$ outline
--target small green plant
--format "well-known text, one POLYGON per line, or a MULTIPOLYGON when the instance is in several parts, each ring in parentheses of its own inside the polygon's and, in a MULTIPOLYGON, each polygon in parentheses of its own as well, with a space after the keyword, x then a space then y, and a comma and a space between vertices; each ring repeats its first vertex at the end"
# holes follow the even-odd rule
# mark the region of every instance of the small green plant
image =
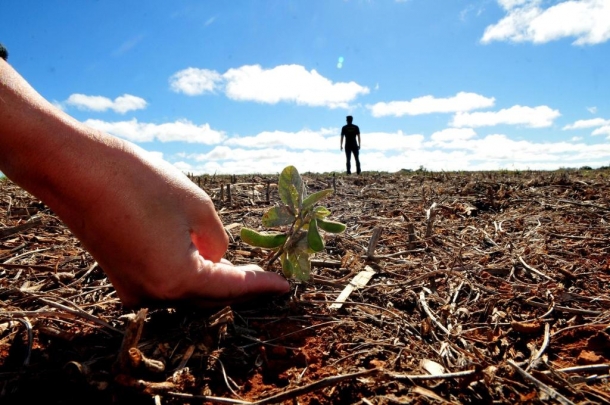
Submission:
POLYGON ((278 189, 281 202, 265 213, 262 218, 262 225, 269 228, 284 228, 286 232, 259 232, 245 227, 241 229, 241 240, 250 245, 273 250, 275 253, 268 263, 272 264, 279 257, 284 275, 288 278, 296 278, 302 281, 308 280, 310 276, 311 266, 310 256, 323 250, 325 246, 320 230, 331 233, 341 233, 347 227, 341 223, 328 220, 330 212, 327 208, 315 205, 322 199, 332 193, 333 189, 326 189, 312 194, 308 196, 305 185, 295 166, 288 166, 281 172, 278 183, 278 189))

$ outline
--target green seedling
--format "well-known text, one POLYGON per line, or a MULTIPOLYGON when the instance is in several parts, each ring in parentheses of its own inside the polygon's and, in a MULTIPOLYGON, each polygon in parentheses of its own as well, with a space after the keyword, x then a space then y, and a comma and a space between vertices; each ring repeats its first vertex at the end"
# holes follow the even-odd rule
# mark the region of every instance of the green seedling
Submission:
POLYGON ((281 172, 278 183, 278 189, 281 201, 262 216, 262 226, 269 228, 278 228, 286 230, 282 232, 259 232, 245 227, 241 229, 241 240, 250 245, 273 250, 275 253, 269 261, 269 265, 279 258, 281 263, 284 275, 288 278, 296 278, 302 281, 309 280, 311 268, 311 255, 324 250, 325 246, 321 231, 338 234, 342 232, 347 228, 344 224, 328 220, 330 212, 327 208, 315 205, 323 198, 333 193, 333 189, 327 189, 308 195, 302 179, 295 166, 288 166, 281 172))

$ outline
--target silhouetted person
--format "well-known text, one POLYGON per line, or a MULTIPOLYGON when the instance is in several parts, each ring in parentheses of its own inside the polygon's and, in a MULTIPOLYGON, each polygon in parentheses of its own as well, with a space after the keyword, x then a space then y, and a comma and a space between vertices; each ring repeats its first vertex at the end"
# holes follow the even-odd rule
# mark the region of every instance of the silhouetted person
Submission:
POLYGON ((361 168, 359 158, 359 153, 361 142, 360 131, 358 126, 352 124, 353 118, 352 116, 346 116, 347 125, 342 127, 341 136, 341 143, 340 141, 341 150, 343 150, 343 139, 345 136, 345 146, 346 162, 347 174, 351 174, 351 154, 353 153, 356 162, 357 174, 361 174, 361 168))

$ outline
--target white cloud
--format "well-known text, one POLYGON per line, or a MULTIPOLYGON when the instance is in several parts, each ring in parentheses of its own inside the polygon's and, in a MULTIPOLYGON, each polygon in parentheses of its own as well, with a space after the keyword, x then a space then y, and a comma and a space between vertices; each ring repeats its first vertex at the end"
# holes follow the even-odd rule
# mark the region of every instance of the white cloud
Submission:
MULTIPOLYGON (((440 140, 424 143, 425 148, 454 154, 459 151, 463 152, 462 160, 467 163, 462 169, 473 170, 484 165, 487 169, 496 170, 505 168, 510 169, 529 169, 554 170, 563 167, 580 167, 586 165, 593 166, 605 164, 610 157, 610 144, 589 145, 582 143, 574 143, 580 139, 574 139, 570 142, 533 142, 525 140, 514 140, 503 134, 491 134, 482 138, 452 139, 440 140)), ((455 166, 450 161, 441 166, 448 170, 454 170, 455 166)), ((435 167, 425 163, 425 167, 435 167)), ((420 151, 423 155, 426 151, 420 151)))
POLYGON ((538 1, 530 0, 498 0, 498 2, 502 8, 506 10, 510 10, 516 8, 514 7, 522 6, 528 4, 535 3, 539 3, 539 0, 538 1))
POLYGON ((129 111, 143 109, 147 106, 147 102, 142 98, 127 94, 116 98, 112 107, 113 110, 121 114, 123 114, 129 111))
POLYGON ((544 43, 564 38, 575 38, 574 45, 589 45, 602 43, 610 39, 610 0, 573 0, 563 1, 545 9, 540 7, 541 0, 498 0, 499 4, 507 11, 507 15, 497 23, 486 28, 481 42, 503 41, 544 43))
POLYGON ((94 128, 128 140, 134 142, 150 142, 154 140, 154 134, 146 129, 147 124, 143 123, 138 123, 135 118, 129 121, 110 122, 94 119, 89 119, 84 122, 84 124, 94 128))
POLYGON ((179 170, 183 172, 192 172, 194 168, 193 165, 183 161, 179 161, 172 164, 179 170))
POLYGON ((250 166, 254 162, 268 160, 272 161, 284 159, 286 155, 294 155, 302 152, 290 152, 285 149, 277 148, 250 149, 236 148, 231 148, 227 146, 217 146, 209 152, 202 154, 191 155, 190 157, 197 161, 220 160, 242 160, 248 158, 250 166))
POLYGON ((564 160, 568 161, 573 159, 578 156, 579 159, 586 159, 586 151, 592 150, 591 145, 580 144, 576 144, 569 142, 546 142, 538 143, 527 141, 516 141, 511 139, 504 135, 491 135, 484 138, 480 145, 486 150, 487 156, 501 155, 508 156, 516 161, 553 162, 556 164, 562 164, 564 160), (585 154, 581 154, 584 150, 585 154))
POLYGON ((476 136, 476 132, 471 128, 448 128, 443 130, 435 132, 431 135, 431 140, 435 142, 462 141, 470 139, 476 136))
POLYGON ((105 97, 99 96, 89 96, 82 94, 72 94, 67 100, 62 103, 64 106, 63 108, 65 111, 65 106, 69 106, 75 107, 80 110, 103 111, 108 110, 112 104, 112 100, 105 97))
MULTIPOLYGON (((223 173, 273 173, 281 171, 286 165, 296 165, 299 171, 326 172, 345 170, 345 155, 339 148, 339 129, 323 129, 318 131, 305 130, 293 133, 265 132, 253 137, 243 138, 232 138, 206 153, 198 154, 180 154, 185 162, 193 161, 192 167, 196 171, 208 173, 218 172, 223 173), (297 137, 315 139, 325 144, 326 148, 317 148, 312 145, 307 149, 305 143, 294 143, 297 137), (284 140, 276 144, 275 139, 284 140)), ((401 130, 393 133, 367 133, 362 136, 362 159, 367 159, 369 170, 398 170, 406 165, 404 153, 422 150, 424 135, 405 135, 401 130)))
POLYGON ((230 148, 226 146, 219 146, 204 154, 190 155, 189 157, 198 163, 196 167, 202 172, 211 173, 215 172, 240 174, 247 173, 278 173, 285 167, 289 165, 295 165, 300 172, 310 171, 315 172, 321 172, 339 170, 344 167, 344 156, 337 147, 337 153, 318 151, 293 151, 281 148, 248 149, 240 148, 230 148))
POLYGON ((441 113, 460 112, 489 107, 493 106, 495 102, 495 98, 489 98, 475 93, 459 92, 455 96, 446 98, 436 98, 430 95, 416 98, 409 101, 402 101, 380 102, 368 107, 374 117, 394 116, 399 117, 405 115, 417 115, 435 113, 441 113))
POLYGON ((319 74, 316 70, 307 71, 302 65, 281 65, 271 69, 264 69, 257 65, 249 65, 234 69, 229 69, 223 76, 226 81, 226 95, 231 99, 243 101, 254 101, 263 103, 274 104, 281 102, 294 102, 301 105, 316 106, 324 106, 332 108, 347 108, 349 102, 353 101, 357 96, 369 93, 369 89, 354 82, 339 82, 335 83, 319 74))
POLYGON ((592 114, 596 114, 597 112, 597 107, 593 106, 594 107, 586 107, 587 110, 592 114))
POLYGON ((423 142, 424 136, 420 134, 414 134, 408 135, 399 130, 399 131, 392 133, 375 132, 363 134, 361 138, 362 142, 362 147, 367 151, 371 150, 378 151, 399 151, 419 149, 423 142))
POLYGON ((66 109, 66 108, 65 104, 56 100, 52 100, 51 103, 52 105, 60 110, 65 111, 66 109))
POLYGON ((102 96, 91 96, 77 93, 69 96, 69 97, 64 104, 66 105, 75 107, 81 110, 86 110, 102 112, 108 110, 112 110, 120 114, 123 114, 129 111, 138 110, 146 108, 147 102, 142 98, 127 94, 118 97, 113 100, 102 96))
MULTIPOLYGON (((283 148, 301 150, 319 151, 323 150, 332 151, 339 150, 340 128, 324 128, 316 131, 306 129, 296 132, 274 131, 266 131, 250 137, 235 137, 227 139, 223 144, 227 146, 237 146, 247 148, 283 148)), ((417 134, 408 135, 399 130, 393 133, 379 132, 368 132, 361 137, 362 145, 366 150, 391 151, 418 148, 424 139, 423 135, 417 134)))
MULTIPOLYGON (((401 150, 391 150, 371 149, 378 139, 372 137, 369 141, 371 148, 368 147, 364 137, 360 157, 364 171, 381 171, 394 172, 403 168, 416 170, 420 165, 431 170, 487 170, 512 169, 553 170, 562 167, 600 166, 606 164, 610 158, 610 144, 606 143, 588 145, 584 143, 562 141, 558 142, 534 142, 526 140, 514 140, 503 134, 493 134, 480 138, 473 134, 473 129, 449 129, 436 132, 429 142, 420 142, 413 135, 413 141, 408 147, 401 150)), ((279 173, 286 165, 295 165, 301 173, 308 171, 319 173, 345 170, 345 155, 337 149, 333 151, 291 150, 283 147, 255 149, 243 148, 232 148, 226 145, 214 147, 209 153, 199 154, 185 154, 179 163, 182 170, 197 173, 224 173, 239 174, 262 173, 279 173)))
POLYGON ((301 149, 324 150, 335 149, 339 144, 340 129, 323 129, 316 131, 305 129, 296 132, 274 131, 264 131, 254 136, 242 137, 234 137, 226 140, 224 144, 230 146, 239 146, 249 148, 258 148, 281 147, 292 149, 301 149), (336 135, 336 139, 330 139, 331 135, 336 135))
POLYGON ((156 140, 163 142, 167 142, 180 141, 190 143, 198 143, 211 145, 220 143, 225 137, 223 132, 214 130, 210 128, 209 124, 197 125, 187 120, 181 120, 169 123, 158 124, 139 122, 135 118, 128 121, 108 122, 100 120, 89 119, 83 123, 94 128, 134 142, 150 142, 156 140))
POLYGON ((606 125, 597 129, 592 132, 592 135, 596 136, 601 135, 606 135, 610 140, 610 125, 606 125))
POLYGON ((369 89, 354 82, 339 82, 335 83, 319 74, 316 70, 307 71, 302 65, 282 65, 269 69, 264 69, 259 65, 246 65, 241 67, 230 69, 222 75, 215 71, 203 69, 189 68, 178 72, 170 78, 171 90, 189 95, 198 95, 223 89, 226 96, 234 100, 249 101, 271 104, 282 102, 293 102, 301 105, 314 106, 325 106, 331 108, 347 108, 350 102, 360 95, 370 93, 369 89))
POLYGON ((425 144, 429 147, 439 147, 445 149, 460 149, 467 150, 476 155, 478 159, 483 160, 496 161, 511 160, 515 161, 534 158, 540 160, 546 160, 548 155, 550 159, 558 159, 555 155, 568 153, 574 151, 574 144, 565 142, 547 143, 536 143, 524 140, 513 140, 503 134, 491 134, 481 138, 474 138, 474 137, 439 140, 425 144))
POLYGON ((147 155, 153 160, 159 161, 164 160, 164 156, 163 152, 157 151, 148 151, 144 150, 147 155))
POLYGON ((588 128, 597 127, 610 124, 610 120, 608 120, 601 118, 595 118, 593 119, 579 120, 571 124, 567 125, 562 128, 564 130, 568 130, 588 128))
POLYGON ((541 13, 537 7, 529 6, 515 9, 510 9, 508 15, 495 24, 487 27, 481 40, 482 43, 489 43, 493 41, 502 41, 509 40, 515 42, 523 42, 528 40, 528 34, 529 26, 534 19, 541 13))
POLYGON ((493 126, 502 124, 515 125, 523 125, 534 128, 547 127, 553 125, 553 120, 561 115, 558 110, 554 110, 546 106, 529 107, 516 105, 510 108, 501 110, 494 112, 479 112, 469 113, 459 112, 455 114, 450 124, 451 126, 460 127, 472 127, 493 126))
POLYGON ((211 93, 215 91, 222 81, 222 77, 218 72, 211 70, 194 68, 190 67, 176 73, 170 77, 170 87, 174 92, 181 93, 191 96, 200 95, 206 93, 211 93))

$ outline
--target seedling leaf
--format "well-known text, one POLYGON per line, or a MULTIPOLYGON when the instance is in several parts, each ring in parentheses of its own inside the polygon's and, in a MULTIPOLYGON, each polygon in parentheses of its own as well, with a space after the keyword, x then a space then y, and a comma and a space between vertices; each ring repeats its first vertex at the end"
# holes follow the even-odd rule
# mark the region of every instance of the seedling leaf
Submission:
POLYGON ((295 220, 295 216, 291 212, 286 206, 282 205, 283 206, 277 206, 272 208, 263 215, 262 220, 262 225, 266 227, 273 227, 292 224, 295 220))
POLYGON ((253 246, 271 249, 276 252, 268 263, 269 267, 277 258, 281 261, 282 271, 287 278, 294 278, 304 281, 309 280, 311 269, 310 255, 324 250, 325 246, 320 229, 333 233, 339 233, 344 231, 346 227, 341 223, 324 220, 331 214, 327 208, 316 205, 320 200, 332 193, 333 189, 327 189, 316 192, 308 197, 303 180, 294 166, 288 166, 281 172, 278 182, 278 189, 281 201, 278 205, 271 208, 263 215, 262 224, 266 227, 274 227, 289 226, 284 233, 270 233, 260 232, 244 227, 241 231, 241 237, 244 242, 253 246))
POLYGON ((285 167, 279 177, 278 186, 278 191, 282 202, 292 208, 296 212, 298 208, 300 208, 304 194, 304 185, 301 177, 297 170, 294 166, 285 167), (296 196, 292 194, 296 192, 296 196))
POLYGON ((324 242, 319 232, 316 218, 313 218, 310 222, 307 235, 308 247, 314 252, 321 252, 324 248, 324 242))
POLYGON ((310 258, 308 254, 298 255, 298 265, 295 271, 295 276, 301 281, 308 281, 310 278, 311 269, 311 265, 310 258))
POLYGON ((293 263, 289 258, 287 253, 283 253, 285 254, 282 254, 280 260, 282 265, 282 269, 283 273, 286 278, 290 278, 293 277, 294 271, 294 267, 293 263))
POLYGON ((289 187, 291 202, 291 206, 295 212, 299 211, 301 206, 302 197, 300 193, 298 191, 295 185, 290 185, 289 187))
POLYGON ((313 206, 316 203, 328 195, 333 193, 333 189, 327 189, 320 191, 310 195, 303 201, 302 206, 302 210, 306 210, 313 206))
POLYGON ((293 277, 295 277, 301 281, 306 281, 310 279, 311 265, 309 254, 306 252, 299 251, 294 254, 289 255, 293 266, 293 277))
POLYGON ((320 231, 318 231, 318 226, 314 217, 309 224, 309 228, 307 231, 307 243, 309 246, 309 248, 315 252, 321 252, 324 248, 324 241, 320 235, 320 231))
POLYGON ((323 230, 327 232, 334 233, 341 233, 346 230, 346 225, 338 222, 331 221, 327 221, 322 219, 318 219, 317 222, 318 227, 323 230))
POLYGON ((283 233, 260 233, 249 228, 243 227, 240 233, 241 238, 244 242, 257 247, 272 249, 276 249, 284 244, 287 238, 287 235, 283 233))
POLYGON ((330 215, 332 213, 325 207, 319 206, 314 208, 314 214, 316 218, 321 219, 322 219, 330 215))

